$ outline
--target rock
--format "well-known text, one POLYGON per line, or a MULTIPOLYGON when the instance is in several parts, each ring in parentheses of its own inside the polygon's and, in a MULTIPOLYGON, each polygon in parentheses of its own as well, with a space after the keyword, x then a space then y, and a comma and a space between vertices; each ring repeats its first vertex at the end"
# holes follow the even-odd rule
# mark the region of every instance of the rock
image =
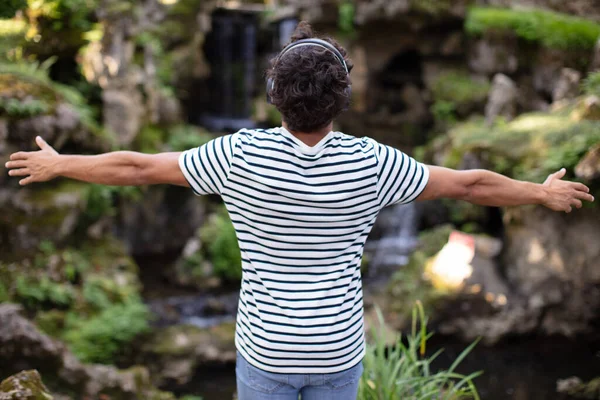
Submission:
POLYGON ((556 83, 552 94, 553 102, 556 102, 567 99, 573 99, 579 94, 580 88, 581 73, 580 72, 570 68, 563 68, 561 71, 560 78, 556 83))
POLYGON ((203 364, 217 364, 234 363, 236 358, 236 352, 234 340, 235 336, 235 321, 230 321, 205 329, 189 325, 183 325, 173 326, 157 330, 148 341, 143 344, 140 361, 149 366, 155 383, 161 385, 174 382, 177 384, 182 385, 190 381, 193 376, 196 367, 203 364))
POLYGON ((471 70, 478 74, 491 76, 493 74, 498 73, 511 74, 517 71, 519 65, 517 55, 518 51, 517 39, 509 37, 500 39, 496 38, 486 38, 475 41, 469 48, 468 60, 468 64, 471 70))
POLYGON ((172 186, 153 186, 145 190, 141 199, 123 200, 120 207, 120 219, 118 226, 119 237, 122 237, 131 253, 136 254, 147 254, 162 253, 172 250, 178 250, 184 247, 187 242, 195 233, 204 220, 205 208, 205 202, 194 195, 190 189, 172 186))
POLYGON ((556 85, 560 78, 565 65, 569 65, 570 60, 568 60, 564 52, 543 48, 538 51, 538 55, 532 65, 532 78, 533 86, 537 92, 547 96, 553 96, 556 85))
POLYGON ((4 119, 0 119, 0 154, 4 153, 7 144, 6 142, 8 138, 8 121, 4 119))
POLYGON ((491 126, 498 116, 502 116, 510 120, 515 117, 518 94, 518 90, 516 84, 507 76, 502 74, 498 74, 494 76, 491 90, 489 95, 488 102, 486 105, 485 112, 486 123, 491 126))
POLYGON ((145 110, 141 95, 138 90, 133 87, 129 89, 107 89, 102 92, 104 125, 108 130, 117 134, 120 145, 128 145, 134 140, 142 125, 142 120, 145 110))
POLYGON ((36 367, 44 377, 58 389, 74 394, 77 399, 89 397, 94 398, 101 398, 107 394, 112 400, 175 400, 171 394, 157 391, 151 383, 147 370, 142 367, 135 367, 125 371, 121 371, 111 366, 83 364, 77 360, 64 344, 41 333, 34 324, 21 315, 22 309, 19 305, 0 303, 0 360, 0 375, 6 376, 21 370, 36 367))
POLYGON ((579 377, 571 377, 557 381, 557 392, 569 395, 575 398, 590 399, 600 399, 600 378, 595 378, 588 382, 583 382, 579 377))
POLYGON ((3 251, 17 253, 36 249, 41 241, 50 238, 56 242, 61 242, 73 233, 79 218, 86 204, 86 191, 87 185, 71 181, 65 181, 56 186, 48 186, 17 189, 6 189, 0 190, 0 207, 6 211, 0 214, 0 234, 3 238, 0 247, 3 251))
POLYGON ((595 319, 599 318, 600 302, 600 271, 597 267, 597 261, 600 256, 600 248, 595 244, 600 234, 600 210, 592 208, 581 209, 571 214, 558 213, 538 207, 534 208, 512 208, 505 211, 505 225, 506 245, 503 257, 506 277, 510 285, 521 298, 528 299, 528 308, 535 313, 538 309, 543 317, 536 325, 537 332, 570 336, 587 331, 595 319))
POLYGON ((587 120, 591 120, 600 121, 600 98, 594 95, 590 95, 583 98, 583 100, 579 101, 571 115, 572 119, 576 121, 587 120))
POLYGON ((588 152, 577 165, 575 168, 575 175, 579 178, 584 179, 589 181, 596 179, 600 179, 600 144, 597 145, 588 151, 588 152))
POLYGON ((27 371, 23 371, 6 379, 0 383, 0 400, 52 400, 53 398, 43 383, 39 374, 36 370, 31 370, 27 371))

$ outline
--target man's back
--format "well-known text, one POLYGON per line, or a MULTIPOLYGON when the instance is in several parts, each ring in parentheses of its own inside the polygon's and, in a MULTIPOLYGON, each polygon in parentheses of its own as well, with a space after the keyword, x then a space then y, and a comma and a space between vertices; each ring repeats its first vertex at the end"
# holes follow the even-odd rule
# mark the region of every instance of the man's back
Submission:
POLYGON ((220 138, 206 146, 186 152, 180 157, 180 164, 191 186, 197 194, 216 193, 221 194, 236 230, 242 255, 243 275, 237 324, 236 343, 239 351, 248 362, 266 371, 288 373, 330 373, 348 369, 361 361, 364 354, 363 308, 360 267, 365 241, 381 208, 392 203, 412 201, 422 191, 427 181, 427 169, 400 152, 366 138, 360 139, 338 132, 330 132, 315 146, 309 147, 282 127, 269 130, 245 130, 220 138))

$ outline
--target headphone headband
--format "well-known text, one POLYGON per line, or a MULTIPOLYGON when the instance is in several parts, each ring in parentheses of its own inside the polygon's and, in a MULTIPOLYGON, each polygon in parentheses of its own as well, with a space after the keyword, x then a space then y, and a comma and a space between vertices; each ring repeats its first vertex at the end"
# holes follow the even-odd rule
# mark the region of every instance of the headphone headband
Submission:
POLYGON ((310 46, 315 46, 320 47, 332 53, 344 68, 346 71, 346 73, 349 73, 346 63, 342 54, 332 45, 328 42, 320 39, 312 38, 307 39, 303 39, 292 43, 282 50, 277 59, 277 60, 281 59, 284 55, 293 49, 297 47, 310 46))

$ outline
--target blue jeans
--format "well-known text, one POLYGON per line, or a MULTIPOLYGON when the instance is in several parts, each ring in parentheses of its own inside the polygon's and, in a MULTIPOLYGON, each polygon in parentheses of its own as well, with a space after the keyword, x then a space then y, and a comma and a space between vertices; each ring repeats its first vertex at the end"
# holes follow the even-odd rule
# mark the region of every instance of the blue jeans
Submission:
POLYGON ((359 381, 363 371, 362 362, 347 370, 338 373, 326 374, 283 374, 267 372, 251 365, 238 352, 236 366, 237 388, 238 400, 297 400, 300 393, 302 400, 355 400, 357 396, 359 381))

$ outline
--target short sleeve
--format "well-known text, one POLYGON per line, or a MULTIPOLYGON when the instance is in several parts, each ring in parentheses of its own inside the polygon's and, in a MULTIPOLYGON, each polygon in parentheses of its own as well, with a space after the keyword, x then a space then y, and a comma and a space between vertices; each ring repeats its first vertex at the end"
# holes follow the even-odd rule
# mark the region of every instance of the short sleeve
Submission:
POLYGON ((233 159, 234 154, 239 138, 239 134, 232 134, 216 138, 199 147, 182 152, 179 158, 179 166, 190 186, 196 195, 221 194, 226 184, 233 159))
POLYGON ((378 162, 378 196, 381 208, 395 204, 405 204, 414 201, 422 192, 426 187, 429 177, 429 170, 427 166, 417 161, 413 158, 398 150, 392 147, 375 142, 375 150, 377 154, 378 162))

